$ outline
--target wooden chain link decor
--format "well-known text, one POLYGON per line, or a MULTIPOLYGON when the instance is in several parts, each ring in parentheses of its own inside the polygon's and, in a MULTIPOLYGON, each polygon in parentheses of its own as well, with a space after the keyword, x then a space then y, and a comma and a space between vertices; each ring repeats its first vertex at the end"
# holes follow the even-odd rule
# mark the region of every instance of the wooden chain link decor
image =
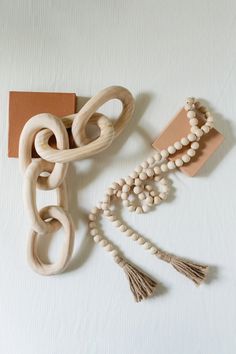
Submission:
POLYGON ((131 94, 127 89, 117 86, 104 89, 86 103, 78 113, 61 118, 55 116, 50 114, 40 114, 33 117, 25 124, 20 137, 19 150, 19 156, 21 169, 24 176, 24 204, 31 222, 31 229, 29 234, 28 247, 28 259, 30 264, 35 271, 43 275, 52 275, 62 272, 67 266, 73 252, 74 240, 74 228, 72 219, 68 209, 67 191, 65 180, 68 168, 68 163, 72 161, 85 159, 94 155, 102 151, 111 145, 112 141, 120 134, 132 116, 134 109, 134 100, 131 94), (50 264, 45 263, 40 259, 37 248, 37 239, 59 229, 62 225, 65 231, 65 242, 59 259, 56 263, 50 264), (121 101, 123 107, 120 115, 114 124, 104 115, 96 112, 101 106, 112 99, 117 99, 121 101), (47 206, 38 211, 36 203, 36 189, 51 190, 56 189, 57 197, 57 205, 53 205, 47 206), (90 141, 86 134, 86 126, 88 122, 97 125, 100 130, 100 135, 96 140, 90 141), (66 128, 71 128, 73 138, 77 147, 73 149, 69 149, 69 140, 66 128), (49 145, 49 140, 52 135, 55 136, 57 145, 55 149, 49 145), (35 144, 35 148, 40 158, 32 159, 32 148, 35 144), (41 176, 46 172, 49 176, 41 176))

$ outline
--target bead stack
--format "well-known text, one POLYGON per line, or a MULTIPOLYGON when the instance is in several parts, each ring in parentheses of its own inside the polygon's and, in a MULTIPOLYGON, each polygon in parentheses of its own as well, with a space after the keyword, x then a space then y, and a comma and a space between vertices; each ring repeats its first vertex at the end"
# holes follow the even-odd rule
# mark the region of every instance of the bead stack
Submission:
MULTIPOLYGON (((138 214, 149 212, 150 208, 161 203, 162 201, 167 199, 169 192, 169 187, 167 179, 162 174, 189 163, 196 154, 200 146, 199 142, 204 135, 208 134, 213 126, 213 118, 209 111, 193 98, 186 99, 185 106, 186 114, 189 121, 190 131, 188 135, 173 143, 173 144, 149 157, 134 169, 127 178, 122 178, 112 184, 107 190, 104 199, 96 207, 92 209, 89 215, 89 223, 90 235, 93 239, 95 243, 97 243, 113 256, 116 263, 124 265, 124 259, 119 252, 108 239, 101 235, 97 225, 97 221, 99 214, 105 217, 124 234, 141 245, 152 254, 167 262, 172 264, 176 269, 189 277, 198 285, 204 279, 206 267, 180 260, 178 257, 173 256, 157 247, 143 237, 138 234, 119 219, 111 208, 115 200, 121 199, 123 206, 127 208, 131 212, 135 212, 138 214), (183 149, 188 149, 181 157, 168 162, 168 157, 183 149), (199 128, 198 114, 204 115, 205 123, 199 128), (151 182, 157 182, 158 191, 152 187, 151 182), (188 269, 183 271, 183 265, 188 269), (178 266, 181 261, 181 267, 178 266)), ((140 302, 140 298, 135 295, 136 300, 140 302)), ((151 294, 141 297, 141 299, 151 294)))

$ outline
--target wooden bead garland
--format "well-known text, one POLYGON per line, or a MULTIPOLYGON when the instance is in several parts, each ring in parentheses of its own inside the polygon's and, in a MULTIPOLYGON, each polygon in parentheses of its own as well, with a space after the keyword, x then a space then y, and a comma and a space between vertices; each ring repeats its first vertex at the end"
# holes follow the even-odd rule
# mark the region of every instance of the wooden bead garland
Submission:
POLYGON ((155 281, 132 265, 123 257, 118 249, 103 235, 99 232, 98 219, 102 216, 106 218, 125 235, 142 246, 153 255, 166 262, 171 264, 176 270, 189 278, 198 286, 205 279, 208 267, 183 259, 164 251, 137 233, 126 224, 122 222, 112 208, 113 204, 117 199, 121 199, 123 206, 127 208, 130 212, 145 213, 149 211, 151 207, 158 205, 163 201, 167 199, 169 192, 169 185, 164 173, 189 163, 199 149, 201 137, 207 134, 213 126, 213 118, 209 111, 192 97, 186 100, 185 105, 186 115, 189 120, 190 128, 189 134, 165 149, 149 157, 134 169, 127 178, 119 180, 113 183, 107 190, 103 201, 99 202, 96 207, 92 209, 89 215, 89 234, 92 238, 94 242, 98 244, 111 254, 115 262, 123 268, 129 280, 131 290, 136 301, 138 302, 152 295, 157 285, 155 281), (167 160, 168 156, 173 154, 178 150, 187 149, 181 157, 171 161, 167 160), (201 127, 197 118, 197 111, 204 114, 206 121, 201 127), (157 182, 158 190, 154 189, 151 183, 157 182))

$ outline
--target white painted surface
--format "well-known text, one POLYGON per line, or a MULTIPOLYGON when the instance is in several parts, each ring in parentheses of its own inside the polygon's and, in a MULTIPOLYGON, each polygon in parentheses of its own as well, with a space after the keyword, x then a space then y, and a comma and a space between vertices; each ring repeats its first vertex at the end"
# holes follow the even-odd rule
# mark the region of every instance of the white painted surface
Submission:
MULTIPOLYGON (((4 354, 121 354, 173 354, 234 354, 236 350, 236 277, 235 247, 236 243, 235 135, 236 127, 236 66, 235 62, 236 4, 234 0, 208 0, 98 1, 52 1, 0 0, 0 73, 1 119, 0 184, 1 188, 0 209, 1 220, 0 247, 0 352, 4 354), (91 96, 102 88, 112 84, 125 85, 137 98, 136 113, 132 123, 120 139, 108 150, 94 160, 74 164, 71 168, 69 178, 71 200, 70 202, 77 228, 77 244, 73 262, 68 272, 60 276, 45 278, 32 273, 25 260, 26 236, 30 225, 22 208, 22 179, 18 169, 18 160, 7 159, 8 90, 47 91, 72 91, 84 96, 91 96), (105 230, 130 258, 163 284, 162 294, 140 304, 134 303, 122 272, 99 247, 94 247, 86 237, 86 212, 103 196, 103 191, 114 179, 126 174, 151 151, 150 144, 173 115, 182 106, 184 98, 190 94, 206 99, 216 113, 216 125, 225 135, 226 141, 197 177, 189 178, 179 173, 171 176, 175 190, 170 201, 145 216, 124 215, 127 220, 146 236, 168 250, 214 266, 211 282, 197 289, 189 281, 106 225, 105 230)), ((64 235, 60 234, 49 251, 54 258, 64 235)), ((49 204, 54 197, 52 193, 46 196, 40 193, 40 204, 49 204)), ((113 104, 107 108, 108 113, 113 112, 113 104)))

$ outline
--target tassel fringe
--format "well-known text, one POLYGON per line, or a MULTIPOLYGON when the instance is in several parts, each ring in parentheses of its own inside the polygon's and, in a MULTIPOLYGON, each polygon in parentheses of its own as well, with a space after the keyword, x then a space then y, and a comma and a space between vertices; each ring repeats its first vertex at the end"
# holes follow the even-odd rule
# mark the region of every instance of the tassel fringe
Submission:
POLYGON ((137 302, 139 302, 148 297, 152 296, 154 292, 157 285, 157 283, 149 277, 149 276, 127 262, 121 257, 116 255, 115 259, 116 263, 118 263, 123 269, 129 281, 130 287, 136 301, 137 302))
POLYGON ((156 255, 157 255, 157 257, 169 263, 180 273, 184 275, 193 281, 196 285, 200 285, 205 279, 207 274, 208 268, 208 266, 206 266, 189 261, 169 254, 161 251, 158 251, 156 255))

